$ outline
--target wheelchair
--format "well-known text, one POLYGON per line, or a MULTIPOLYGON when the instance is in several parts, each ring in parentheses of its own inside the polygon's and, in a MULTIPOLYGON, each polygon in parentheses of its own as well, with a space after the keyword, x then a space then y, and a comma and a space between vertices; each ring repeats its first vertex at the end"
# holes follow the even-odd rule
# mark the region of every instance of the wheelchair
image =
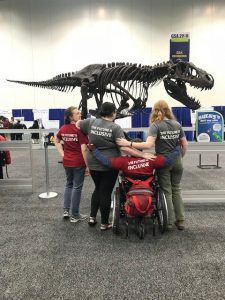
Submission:
MULTIPOLYGON (((152 231, 154 237, 156 234, 156 227, 158 227, 158 230, 161 234, 165 232, 167 228, 168 216, 168 212, 166 200, 165 196, 163 192, 158 183, 157 176, 155 173, 153 176, 153 180, 149 183, 152 191, 152 214, 145 216, 130 216, 125 212, 124 207, 126 200, 126 194, 129 190, 131 184, 128 177, 126 177, 121 173, 118 178, 118 183, 120 184, 116 188, 113 197, 113 207, 112 218, 113 234, 119 234, 123 233, 123 228, 125 225, 125 234, 128 239, 130 232, 130 225, 132 218, 135 222, 135 228, 138 235, 140 239, 144 239, 146 231, 146 219, 152 219, 152 231)), ((143 180, 142 178, 138 177, 139 180, 143 180)))

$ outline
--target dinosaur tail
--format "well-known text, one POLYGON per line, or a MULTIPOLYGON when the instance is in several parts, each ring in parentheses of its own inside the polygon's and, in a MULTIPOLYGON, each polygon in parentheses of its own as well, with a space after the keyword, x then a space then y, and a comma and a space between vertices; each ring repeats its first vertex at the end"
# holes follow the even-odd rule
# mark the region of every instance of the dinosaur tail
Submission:
POLYGON ((73 90, 76 86, 80 85, 79 84, 76 79, 72 78, 62 78, 58 79, 54 79, 43 81, 29 81, 31 82, 25 81, 11 80, 7 79, 8 82, 11 82, 26 85, 36 87, 49 89, 61 91, 65 92, 68 91, 73 90))

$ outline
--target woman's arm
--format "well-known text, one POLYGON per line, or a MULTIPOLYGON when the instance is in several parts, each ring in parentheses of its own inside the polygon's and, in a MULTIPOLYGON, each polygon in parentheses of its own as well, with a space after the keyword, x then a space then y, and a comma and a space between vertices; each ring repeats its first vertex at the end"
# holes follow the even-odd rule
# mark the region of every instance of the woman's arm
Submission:
POLYGON ((181 152, 182 156, 184 156, 186 152, 188 147, 188 143, 186 139, 186 137, 182 137, 182 139, 181 137, 179 143, 181 148, 181 152))
POLYGON ((120 147, 120 151, 121 151, 127 155, 135 157, 138 157, 147 159, 152 160, 156 158, 156 156, 154 156, 154 155, 150 153, 146 153, 138 150, 134 148, 128 147, 120 147))
POLYGON ((83 157, 84 160, 86 165, 86 169, 85 174, 86 176, 89 175, 89 170, 87 160, 87 145, 85 144, 81 144, 81 150, 83 157))
POLYGON ((55 146, 57 150, 62 158, 64 157, 64 152, 61 142, 60 138, 59 140, 57 136, 55 136, 55 146))
POLYGON ((145 142, 137 142, 127 141, 126 139, 122 138, 118 138, 116 141, 117 144, 122 147, 132 147, 138 149, 149 149, 153 146, 154 146, 156 138, 152 136, 148 136, 145 142))

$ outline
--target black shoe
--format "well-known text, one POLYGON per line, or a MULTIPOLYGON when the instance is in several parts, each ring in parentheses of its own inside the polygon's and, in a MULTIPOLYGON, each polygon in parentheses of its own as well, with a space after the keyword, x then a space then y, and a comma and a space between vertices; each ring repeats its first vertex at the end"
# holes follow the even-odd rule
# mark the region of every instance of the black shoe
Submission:
POLYGON ((100 229, 101 231, 105 231, 112 228, 112 223, 108 223, 106 224, 101 224, 100 229))
POLYGON ((97 224, 97 222, 95 217, 89 217, 88 225, 89 224, 91 226, 93 226, 97 224))

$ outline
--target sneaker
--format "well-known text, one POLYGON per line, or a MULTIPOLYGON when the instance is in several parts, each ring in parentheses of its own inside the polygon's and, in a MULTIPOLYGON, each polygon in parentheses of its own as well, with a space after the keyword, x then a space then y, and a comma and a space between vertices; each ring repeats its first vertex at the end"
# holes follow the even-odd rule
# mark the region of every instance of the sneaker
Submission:
POLYGON ((184 228, 184 221, 183 220, 181 221, 176 221, 175 224, 178 230, 184 230, 185 226, 184 228))
POLYGON ((67 209, 65 209, 63 213, 63 218, 65 219, 69 219, 69 210, 67 209))
POLYGON ((112 223, 107 223, 109 224, 101 224, 100 229, 101 231, 105 231, 112 228, 112 223))
POLYGON ((89 217, 89 219, 88 223, 91 227, 92 226, 96 225, 97 222, 95 217, 89 217))
POLYGON ((173 225, 172 224, 168 224, 167 226, 167 230, 169 230, 173 229, 173 225))
POLYGON ((88 218, 88 215, 81 214, 80 213, 78 217, 80 221, 81 220, 84 220, 88 218))
POLYGON ((87 217, 89 216, 80 214, 76 216, 71 216, 70 221, 71 223, 75 223, 79 221, 81 221, 87 219, 87 217))

